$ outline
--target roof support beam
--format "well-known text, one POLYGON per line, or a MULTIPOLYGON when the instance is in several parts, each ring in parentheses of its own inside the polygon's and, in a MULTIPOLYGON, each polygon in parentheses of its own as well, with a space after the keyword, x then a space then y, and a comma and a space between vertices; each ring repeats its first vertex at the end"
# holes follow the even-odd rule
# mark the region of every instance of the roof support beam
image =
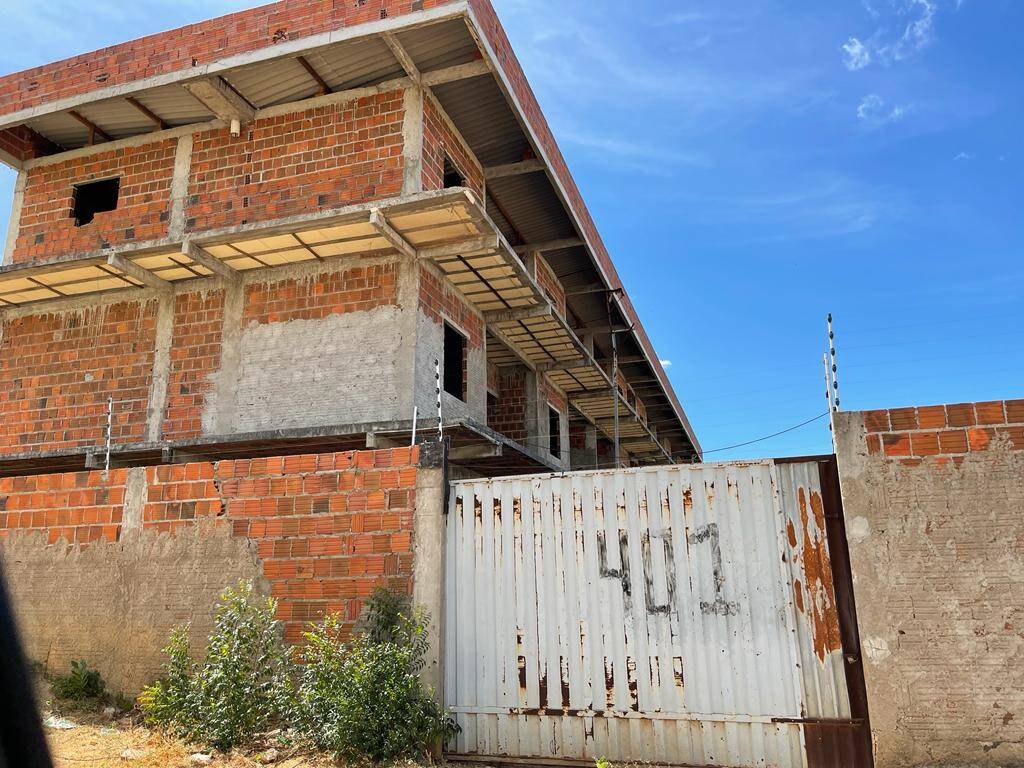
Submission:
POLYGON ((485 312, 484 317, 485 323, 489 324, 521 320, 524 319, 553 316, 555 313, 553 306, 549 303, 540 305, 522 308, 485 312))
POLYGON ((155 124, 157 130, 165 130, 167 126, 166 122, 160 117, 134 97, 129 96, 124 100, 155 124))
POLYGON ((539 172, 543 172, 545 168, 544 162, 536 158, 519 162, 490 167, 485 169, 484 173, 487 180, 491 180, 513 176, 539 172))
POLYGON ((297 60, 303 67, 313 80, 317 83, 319 90, 319 95, 326 95, 332 92, 332 88, 330 86, 308 60, 305 56, 299 55, 297 60))
POLYGON ((236 283, 240 281, 242 275, 236 270, 221 260, 213 256, 208 252, 190 241, 185 241, 182 246, 182 253, 193 262, 208 269, 216 275, 229 282, 236 283))
POLYGON ((584 246, 586 242, 580 238, 566 238, 562 239, 516 246, 515 250, 521 254, 532 252, 538 252, 542 253, 576 247, 584 246))
POLYGON ((501 242, 497 236, 486 236, 488 237, 477 238, 456 243, 443 245, 420 249, 418 253, 420 258, 434 260, 459 256, 463 256, 481 252, 498 250, 501 242))
POLYGON ((252 122, 255 118, 255 109, 221 77, 217 76, 185 83, 182 87, 203 104, 220 119, 230 123, 236 122, 240 125, 245 125, 252 122))
POLYGON ((422 74, 411 57, 406 50, 401 44, 394 33, 386 32, 382 36, 383 40, 397 60, 414 83, 418 85, 422 83, 422 74))
POLYGON ((172 287, 171 283, 159 277, 150 271, 144 268, 116 253, 110 253, 107 258, 107 265, 116 269, 127 276, 140 282, 149 287, 162 291, 169 291, 172 287))
POLYGON ((370 222, 382 237, 391 245, 406 256, 415 259, 418 255, 416 249, 399 233, 389 224, 381 212, 375 209, 370 213, 370 222))
POLYGON ((490 74, 491 70, 483 59, 467 63, 422 73, 420 84, 426 87, 432 87, 471 78, 490 74))
POLYGON ((93 122, 75 110, 70 110, 67 114, 90 130, 89 145, 96 144, 96 138, 99 137, 102 141, 107 142, 112 140, 111 136, 93 122))

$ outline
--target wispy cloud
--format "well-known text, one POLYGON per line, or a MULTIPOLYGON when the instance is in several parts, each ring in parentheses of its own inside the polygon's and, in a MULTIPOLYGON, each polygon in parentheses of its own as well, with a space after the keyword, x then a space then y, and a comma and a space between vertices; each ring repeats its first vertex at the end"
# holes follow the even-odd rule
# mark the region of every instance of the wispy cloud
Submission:
POLYGON ((962 151, 952 158, 955 161, 969 161, 974 159, 976 155, 966 152, 962 151))
POLYGON ((861 101, 857 109, 857 117, 863 122, 873 127, 878 127, 884 124, 898 122, 905 117, 909 109, 909 105, 889 105, 879 94, 868 94, 861 101))
POLYGON ((872 59, 871 53, 867 46, 856 37, 851 37, 846 43, 841 46, 845 54, 845 59, 844 63, 848 70, 855 71, 862 69, 870 64, 872 59))
POLYGON ((699 151, 686 151, 664 146, 635 142, 598 133, 593 133, 570 128, 560 128, 557 133, 561 141, 602 155, 607 162, 647 171, 653 174, 662 174, 666 172, 666 165, 706 168, 711 166, 711 161, 707 154, 699 151))
POLYGON ((844 64, 850 71, 857 71, 877 62, 885 66, 908 59, 931 44, 935 38, 935 21, 938 10, 937 0, 889 0, 889 7, 885 14, 875 6, 865 3, 865 9, 880 26, 868 37, 852 36, 841 46, 844 64))
POLYGON ((663 359, 659 361, 664 368, 668 368, 672 367, 673 363, 671 360, 665 359, 663 359))

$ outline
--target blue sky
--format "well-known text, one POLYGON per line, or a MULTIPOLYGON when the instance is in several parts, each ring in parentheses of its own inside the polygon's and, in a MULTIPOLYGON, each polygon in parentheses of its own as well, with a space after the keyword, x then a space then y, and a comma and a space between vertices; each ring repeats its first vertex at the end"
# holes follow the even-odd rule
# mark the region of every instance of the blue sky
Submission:
MULTIPOLYGON (((871 0, 828 3, 743 0, 620 3, 603 0, 545 0, 494 1, 638 309, 707 451, 774 433, 825 412, 821 355, 825 347, 824 317, 836 314, 843 408, 856 409, 1024 396, 1024 145, 1024 56, 1017 37, 1024 26, 1024 4, 1008 0, 871 0)), ((0 72, 12 71, 251 5, 223 0, 96 2, 84 16, 77 2, 52 0, 44 4, 18 2, 5 9, 7 27, 18 30, 0 49, 0 72)), ((829 452, 828 427, 821 421, 765 443, 713 454, 715 459, 829 452)), ((14 174, 0 173, 0 230, 5 229, 14 174)))

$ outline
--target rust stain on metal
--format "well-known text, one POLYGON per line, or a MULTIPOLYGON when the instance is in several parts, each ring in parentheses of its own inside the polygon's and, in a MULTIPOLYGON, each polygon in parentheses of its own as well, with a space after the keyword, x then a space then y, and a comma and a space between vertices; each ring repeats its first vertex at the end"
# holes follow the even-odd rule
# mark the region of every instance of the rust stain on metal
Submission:
POLYGON ((685 488, 683 495, 683 504, 685 513, 691 513, 693 509, 693 496, 691 488, 685 488))
POLYGON ((526 657, 520 654, 517 658, 518 677, 520 693, 525 695, 527 691, 527 666, 526 657))
POLYGON ((787 531, 789 542, 791 547, 795 548, 798 544, 795 528, 792 521, 787 521, 787 531))
POLYGON ((634 711, 639 711, 638 689, 638 684, 636 674, 636 660, 632 657, 627 657, 626 663, 627 683, 631 701, 631 709, 634 711))
POLYGON ((570 705, 570 693, 569 670, 568 658, 560 656, 559 659, 561 691, 561 700, 563 709, 568 709, 570 705))
MULTIPOLYGON (((830 561, 825 534, 825 519, 822 498, 818 492, 811 492, 809 503, 805 489, 798 488, 798 501, 803 531, 801 558, 808 598, 807 613, 811 623, 814 652, 823 663, 828 653, 841 649, 841 640, 830 561), (814 537, 811 536, 811 515, 813 515, 814 537)), ((801 594, 798 588, 796 594, 801 594)))
POLYGON ((796 579, 794 582, 794 592, 796 607, 801 614, 805 613, 805 609, 803 597, 803 588, 800 580, 796 579))
POLYGON ((683 661, 681 656, 675 656, 672 660, 673 676, 676 686, 681 696, 684 690, 684 684, 683 661))
POLYGON ((613 709, 615 698, 614 673, 614 663, 611 659, 606 657, 604 661, 605 691, 605 698, 606 708, 609 710, 613 709))

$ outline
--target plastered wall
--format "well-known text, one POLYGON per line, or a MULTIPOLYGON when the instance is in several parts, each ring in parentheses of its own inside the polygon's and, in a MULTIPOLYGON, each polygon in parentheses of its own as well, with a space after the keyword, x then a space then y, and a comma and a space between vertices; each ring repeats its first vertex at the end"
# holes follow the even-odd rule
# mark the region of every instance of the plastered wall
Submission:
MULTIPOLYGON (((401 449, 270 458, 0 479, 0 554, 29 659, 64 672, 71 660, 83 658, 100 671, 113 689, 133 694, 159 675, 163 648, 173 626, 192 622, 192 636, 200 645, 212 626, 212 610, 222 589, 252 579, 262 591, 276 598, 287 641, 298 642, 310 622, 335 613, 352 622, 360 613, 362 602, 379 584, 407 594, 412 591, 417 484, 421 479, 418 449, 401 449)), ((436 498, 423 498, 425 511, 440 509, 441 488, 435 477, 436 498)), ((423 552, 435 572, 439 553, 423 552)), ((433 584, 423 583, 419 593, 429 593, 433 584)))
POLYGON ((1024 426, 1024 400, 837 414, 836 421, 837 450, 876 759, 878 768, 917 766, 1016 765, 1024 763, 1024 426))

